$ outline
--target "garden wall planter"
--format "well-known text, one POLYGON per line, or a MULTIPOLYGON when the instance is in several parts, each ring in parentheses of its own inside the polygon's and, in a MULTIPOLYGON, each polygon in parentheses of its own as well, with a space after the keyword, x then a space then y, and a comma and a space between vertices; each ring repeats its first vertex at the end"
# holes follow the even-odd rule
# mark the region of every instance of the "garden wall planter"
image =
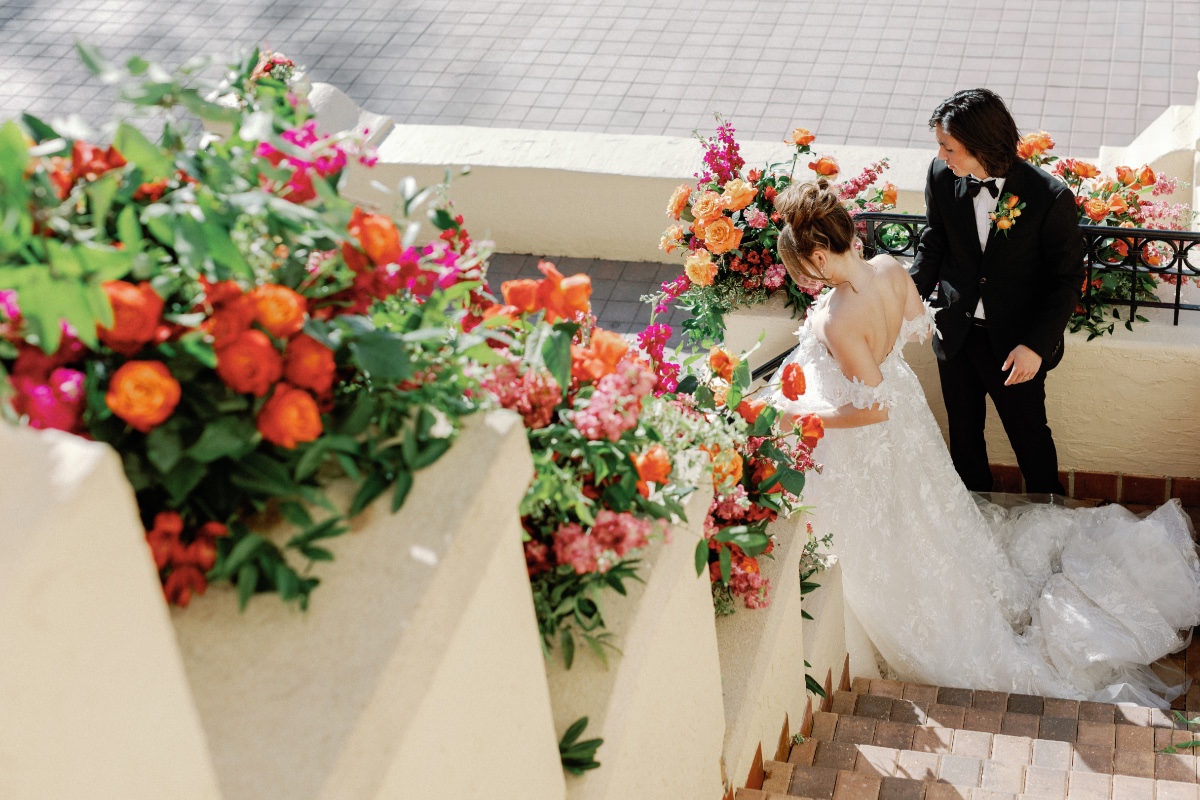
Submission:
POLYGON ((109 447, 56 431, 39 431, 0 423, 0 637, 4 651, 0 671, 0 797, 13 800, 64 800, 85 797, 101 800, 218 799, 220 795, 200 720, 191 696, 161 588, 132 494, 118 457, 109 447))
POLYGON ((522 554, 517 506, 533 473, 524 429, 515 414, 498 412, 471 418, 451 451, 419 475, 402 511, 392 516, 384 498, 359 517, 353 531, 330 543, 336 560, 320 566, 321 583, 307 612, 281 604, 275 596, 257 597, 239 614, 234 590, 218 586, 173 616, 185 662, 226 800, 432 797, 491 798, 563 797, 563 784, 533 609, 522 554))
POLYGON ((589 650, 578 648, 572 669, 564 669, 558 650, 547 664, 556 729, 561 733, 580 716, 590 717, 583 739, 604 738, 596 759, 603 765, 578 777, 567 777, 568 796, 573 800, 715 798, 721 795, 720 761, 722 725, 721 685, 709 579, 696 574, 693 553, 711 495, 695 494, 687 506, 688 522, 673 529, 671 543, 657 543, 647 549, 641 573, 646 583, 630 583, 627 597, 607 591, 602 599, 607 627, 621 652, 609 652, 607 669, 589 650))

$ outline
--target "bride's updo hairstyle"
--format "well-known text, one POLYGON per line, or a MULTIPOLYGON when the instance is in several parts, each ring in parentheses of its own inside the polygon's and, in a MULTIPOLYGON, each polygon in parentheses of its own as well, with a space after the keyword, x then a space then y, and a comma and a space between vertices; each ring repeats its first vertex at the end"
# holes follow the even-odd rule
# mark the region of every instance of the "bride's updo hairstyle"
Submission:
POLYGON ((817 182, 792 183, 776 196, 774 205, 781 218, 781 230, 777 245, 780 256, 789 274, 795 282, 802 285, 814 281, 828 284, 828 279, 819 273, 810 260, 815 250, 822 249, 834 254, 843 254, 851 248, 856 232, 853 220, 825 179, 817 182))

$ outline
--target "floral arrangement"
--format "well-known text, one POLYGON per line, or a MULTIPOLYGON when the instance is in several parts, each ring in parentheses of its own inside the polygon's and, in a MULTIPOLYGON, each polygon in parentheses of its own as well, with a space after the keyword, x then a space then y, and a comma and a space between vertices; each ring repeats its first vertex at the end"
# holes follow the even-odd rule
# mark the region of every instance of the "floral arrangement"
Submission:
MULTIPOLYGON (((1018 154, 1034 166, 1050 167, 1075 193, 1081 224, 1104 225, 1122 228, 1144 228, 1168 230, 1187 230, 1193 215, 1189 206, 1156 199, 1174 193, 1180 184, 1176 179, 1157 173, 1146 164, 1137 169, 1119 165, 1111 176, 1103 175, 1097 166, 1080 159, 1062 159, 1050 154, 1055 142, 1046 132, 1042 131, 1021 138, 1018 154)), ((1138 272, 1098 269, 1093 272, 1089 306, 1079 304, 1070 322, 1070 331, 1087 330, 1090 338, 1113 332, 1116 320, 1121 320, 1120 312, 1113 301, 1126 300, 1132 295, 1141 301, 1157 301, 1154 291, 1160 280, 1175 283, 1178 277, 1167 273, 1138 272)), ((1148 243, 1139 252, 1131 253, 1133 241, 1115 236, 1103 242, 1098 254, 1101 263, 1113 266, 1129 264, 1152 268, 1161 267, 1170 254, 1164 244, 1148 243)), ((1146 320, 1140 316, 1123 320, 1126 329, 1131 329, 1133 322, 1146 320)))
MULTIPOLYGON (((780 421, 777 410, 753 392, 747 354, 739 357, 716 345, 697 366, 689 368, 672 393, 662 392, 651 413, 654 426, 677 454, 696 447, 711 459, 715 494, 704 521, 704 538, 696 546, 697 573, 709 572, 718 615, 732 614, 739 596, 746 608, 760 608, 769 605, 770 581, 762 576, 758 557, 770 556, 775 544, 767 525, 798 509, 807 471, 817 468, 811 454, 824 432, 819 416, 810 415, 798 420, 780 421)), ((647 329, 640 337, 641 346, 660 372, 665 359, 663 344, 672 331, 660 323, 647 329)), ((782 376, 781 391, 793 400, 805 392, 804 372, 798 365, 788 365, 782 376)))
POLYGON ((0 127, 0 215, 9 221, 0 237, 0 380, 8 390, 4 413, 34 427, 61 429, 111 444, 121 456, 169 602, 185 606, 214 579, 235 582, 243 606, 255 592, 273 591, 304 606, 319 580, 311 566, 333 556, 323 542, 345 531, 344 520, 387 491, 393 510, 403 505, 416 473, 440 458, 456 434, 459 418, 476 410, 471 355, 490 350, 482 333, 463 332, 480 310, 481 252, 445 205, 431 211, 443 235, 422 248, 405 241, 392 218, 359 210, 338 194, 349 161, 373 162, 360 140, 318 134, 305 102, 282 77, 295 69, 286 59, 255 53, 210 84, 188 73, 173 76, 136 58, 128 63, 126 79, 94 50, 80 48, 86 64, 108 81, 130 80, 122 95, 139 106, 168 108, 161 147, 124 122, 105 147, 28 116, 0 127), (230 131, 189 147, 173 115, 178 103, 230 131), (335 508, 324 489, 335 477, 351 480, 356 489, 348 511, 335 508), (282 518, 297 530, 287 541, 274 541, 254 531, 282 518), (237 102, 218 104, 205 99, 216 94, 237 102))
MULTIPOLYGON (((685 336, 690 343, 707 346, 722 339, 725 315, 738 305, 756 305, 782 290, 788 306, 802 315, 820 289, 815 286, 802 287, 789 280, 777 250, 780 218, 772 201, 793 180, 799 158, 810 153, 815 136, 805 128, 796 128, 786 141, 794 148, 791 164, 779 163, 745 171, 732 124, 719 119, 717 134, 702 141, 704 166, 695 185, 679 185, 668 202, 667 215, 676 222, 665 230, 659 245, 667 254, 679 249, 685 257, 683 275, 662 284, 660 293, 643 299, 654 304, 654 314, 664 312, 672 302, 690 310, 691 318, 684 323, 685 336)), ((887 166, 886 158, 866 168, 860 176, 834 185, 851 213, 894 207, 897 192, 893 185, 872 188, 887 166)), ((816 176, 833 181, 840 172, 835 159, 822 155, 807 164, 816 176)))

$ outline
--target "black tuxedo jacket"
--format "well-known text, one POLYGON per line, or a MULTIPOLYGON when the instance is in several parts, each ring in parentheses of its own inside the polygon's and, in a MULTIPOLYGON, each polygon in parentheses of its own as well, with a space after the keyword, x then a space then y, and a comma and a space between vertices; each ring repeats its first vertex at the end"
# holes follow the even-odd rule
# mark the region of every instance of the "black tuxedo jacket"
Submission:
POLYGON ((937 158, 930 165, 925 196, 928 224, 921 234, 911 272, 922 297, 927 298, 938 288, 937 323, 941 336, 933 344, 938 359, 952 358, 965 343, 978 301, 982 297, 988 332, 996 357, 1003 360, 1017 345, 1024 344, 1043 358, 1043 369, 1052 369, 1062 359, 1065 328, 1081 296, 1085 270, 1083 237, 1079 230, 1075 196, 1059 179, 1020 160, 1014 164, 1000 194, 1014 193, 1026 205, 1006 235, 992 226, 984 251, 980 248, 973 204, 966 178, 959 179, 937 158))

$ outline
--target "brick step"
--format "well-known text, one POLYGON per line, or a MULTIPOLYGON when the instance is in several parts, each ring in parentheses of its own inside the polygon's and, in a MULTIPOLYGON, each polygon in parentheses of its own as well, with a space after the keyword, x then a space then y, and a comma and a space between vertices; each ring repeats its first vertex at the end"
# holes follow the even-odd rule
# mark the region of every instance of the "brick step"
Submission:
POLYGON ((765 762, 766 779, 761 790, 738 790, 735 800, 780 800, 801 796, 810 800, 1016 800, 1022 798, 1045 800, 1197 800, 1200 796, 1200 786, 1193 782, 1057 769, 1033 765, 1023 766, 952 756, 938 756, 935 763, 926 763, 914 776, 878 774, 871 770, 851 770, 776 762, 765 762))

